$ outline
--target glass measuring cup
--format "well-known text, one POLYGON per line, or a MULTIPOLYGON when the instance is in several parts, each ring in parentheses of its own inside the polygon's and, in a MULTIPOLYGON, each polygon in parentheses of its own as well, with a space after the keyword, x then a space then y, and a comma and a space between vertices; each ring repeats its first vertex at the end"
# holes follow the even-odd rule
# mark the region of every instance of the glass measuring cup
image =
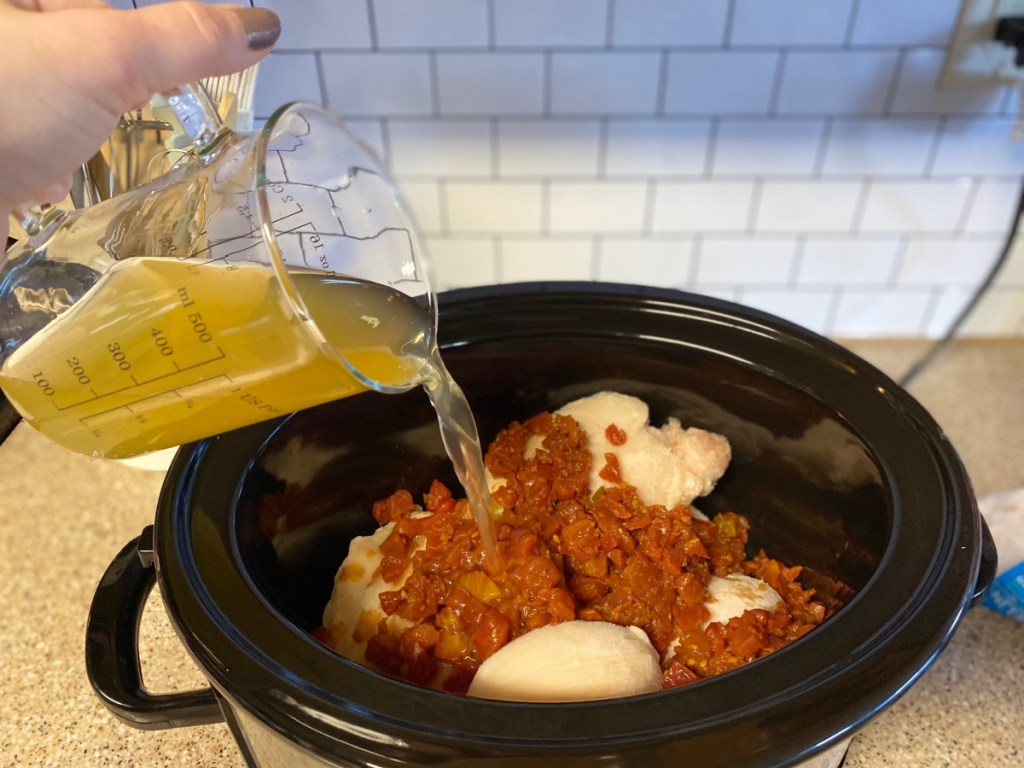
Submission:
POLYGON ((153 182, 79 211, 48 210, 26 224, 31 237, 8 252, 0 267, 0 386, 23 418, 53 440, 79 453, 121 459, 201 438, 365 390, 401 393, 423 382, 436 335, 436 307, 415 228, 383 166, 337 116, 314 104, 296 103, 280 108, 260 131, 241 135, 225 128, 200 89, 185 86, 167 98, 196 147, 184 164, 153 182))

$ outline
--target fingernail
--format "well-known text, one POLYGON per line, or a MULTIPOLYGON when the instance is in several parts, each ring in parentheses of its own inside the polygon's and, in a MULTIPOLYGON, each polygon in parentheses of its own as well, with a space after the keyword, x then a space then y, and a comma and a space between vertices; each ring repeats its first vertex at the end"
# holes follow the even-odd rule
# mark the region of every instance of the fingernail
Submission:
POLYGON ((247 45, 251 50, 262 50, 272 47, 280 36, 281 28, 279 17, 270 9, 256 7, 238 9, 245 30, 247 45))

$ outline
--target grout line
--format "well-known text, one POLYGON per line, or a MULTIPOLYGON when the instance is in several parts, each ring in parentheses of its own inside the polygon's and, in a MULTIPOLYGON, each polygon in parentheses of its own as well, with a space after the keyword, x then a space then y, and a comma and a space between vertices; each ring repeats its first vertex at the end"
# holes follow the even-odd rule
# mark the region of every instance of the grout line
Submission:
MULTIPOLYGON (((1021 179, 1020 173, 968 175, 950 173, 933 175, 929 178, 923 178, 918 174, 879 174, 875 175, 831 174, 822 177, 821 182, 849 182, 872 181, 891 183, 925 183, 933 181, 945 182, 958 181, 967 178, 994 182, 1015 183, 1021 179)), ((686 174, 665 174, 656 176, 660 181, 669 182, 696 183, 706 180, 713 175, 715 181, 732 182, 748 182, 759 179, 769 182, 815 182, 815 178, 806 173, 737 173, 711 174, 705 171, 686 174)), ((547 178, 558 181, 571 181, 580 182, 594 179, 594 173, 556 174, 544 176, 506 172, 503 177, 520 181, 547 178)), ((451 180, 464 181, 480 180, 480 174, 453 173, 449 174, 423 173, 405 174, 412 180, 434 179, 442 174, 451 180)), ((630 174, 622 173, 611 175, 615 180, 625 182, 642 182, 649 178, 647 174, 630 174)), ((391 124, 409 122, 399 119, 354 115, 350 117, 354 121, 388 120, 391 124)), ((481 124, 482 120, 474 119, 472 123, 481 124)), ((417 122, 432 123, 426 119, 421 119, 417 122)), ((443 119, 436 122, 442 124, 447 121, 443 119)), ((499 121, 508 121, 504 116, 499 121)))
POLYGON ((867 177, 862 180, 862 184, 855 205, 849 229, 849 233, 853 235, 862 235, 860 231, 862 226, 873 182, 873 178, 867 177))
POLYGON ((689 251, 687 254, 687 265, 686 274, 682 280, 681 287, 685 289, 691 287, 695 282, 695 275, 694 266, 697 259, 697 252, 698 244, 696 236, 689 239, 689 251))
POLYGON ((642 234, 646 237, 650 237, 654 230, 654 218, 656 205, 657 189, 657 183, 656 179, 652 177, 648 181, 645 191, 644 207, 644 211, 641 229, 642 234))
MULTIPOLYGON (((477 45, 397 45, 372 47, 356 45, 344 46, 322 46, 316 49, 331 53, 367 53, 372 51, 384 53, 424 53, 434 49, 441 53, 479 53, 484 52, 541 53, 552 48, 548 45, 495 45, 492 49, 487 42, 477 45)), ((673 53, 706 53, 721 52, 724 47, 733 52, 760 53, 773 53, 780 49, 779 45, 761 44, 739 45, 696 44, 692 45, 650 45, 634 44, 616 46, 613 51, 625 53, 649 53, 663 49, 673 53)), ((788 50, 803 53, 827 53, 846 52, 841 46, 818 44, 791 44, 785 45, 788 50)), ((908 52, 908 47, 901 44, 855 45, 851 50, 855 52, 874 53, 908 52)), ((568 53, 584 53, 607 52, 604 42, 596 45, 558 45, 558 51, 568 53)), ((913 51, 926 51, 945 53, 949 48, 944 45, 913 45, 913 51)), ((275 52, 290 53, 308 53, 315 49, 309 47, 274 48, 275 52)))
POLYGON ((656 117, 664 117, 667 97, 669 69, 670 55, 667 49, 662 49, 659 64, 658 78, 656 92, 655 108, 654 113, 656 117))
POLYGON ((799 287, 799 274, 802 269, 808 236, 805 234, 798 234, 796 239, 790 273, 787 283, 788 288, 795 288, 799 287))
POLYGON ((941 144, 944 137, 948 121, 948 118, 943 116, 938 119, 936 123, 936 127, 924 166, 921 176, 925 179, 933 178, 934 169, 941 144))
MULTIPOLYGON (((1005 92, 998 112, 1005 117, 1010 117, 1012 118, 1017 116, 1011 110, 1015 88, 1012 86, 1005 86, 1005 92)), ((1019 95, 1021 93, 1019 84, 1016 89, 1019 95)), ((1020 111, 1020 101, 1018 98, 1018 111, 1020 111)))
POLYGON ((787 48, 780 48, 778 54, 772 87, 767 110, 768 115, 773 116, 778 114, 778 103, 780 99, 788 53, 787 48))
POLYGON ((438 55, 436 51, 431 51, 428 55, 428 75, 430 86, 430 95, 432 112, 431 116, 437 118, 442 115, 441 108, 440 81, 438 59, 438 55))
POLYGON ((326 85, 326 81, 321 52, 317 51, 314 56, 315 67, 321 102, 326 107, 330 107, 328 99, 328 91, 326 85))
POLYGON ((842 296, 842 288, 837 286, 832 288, 829 305, 826 309, 826 313, 823 325, 824 334, 828 335, 833 333, 837 322, 842 296))
MULTIPOLYGON (((763 230, 752 233, 742 229, 716 230, 689 229, 683 230, 661 230, 646 234, 639 229, 626 231, 618 230, 602 232, 602 236, 611 240, 646 239, 657 242, 674 242, 700 236, 708 241, 741 239, 753 242, 768 242, 791 241, 802 235, 811 240, 829 242, 859 241, 864 242, 888 241, 909 237, 917 241, 932 243, 960 242, 965 243, 988 243, 994 246, 1002 242, 1006 233, 966 233, 958 236, 948 232, 943 233, 900 230, 858 233, 833 231, 783 230, 777 231, 763 230)), ((594 230, 546 232, 545 239, 558 240, 576 240, 589 237, 594 230)), ((503 232, 507 240, 536 239, 543 234, 539 231, 533 232, 503 232)), ((476 239, 482 235, 479 231, 454 231, 449 233, 452 238, 476 239)), ((549 179, 538 183, 541 189, 552 184, 549 179)), ((409 180, 403 178, 398 185, 409 180)))
POLYGON ((762 178, 754 178, 751 197, 748 209, 748 213, 746 226, 742 233, 748 235, 752 235, 756 233, 756 226, 760 211, 761 201, 764 183, 762 178))
POLYGON ((606 31, 604 48, 611 50, 614 46, 615 9, 616 0, 608 0, 606 15, 606 31))
POLYGON ((721 47, 728 49, 733 47, 732 41, 735 17, 735 8, 736 0, 728 0, 721 47))
POLYGON ((495 181, 500 180, 500 124, 499 120, 496 116, 492 116, 489 121, 490 161, 490 180, 495 181))
POLYGON ((379 122, 381 137, 381 152, 386 161, 389 172, 391 169, 392 148, 391 145, 390 124, 386 118, 381 118, 379 122))
MULTIPOLYGON (((827 112, 813 113, 800 113, 790 112, 773 114, 766 112, 724 113, 720 112, 682 112, 666 111, 662 117, 652 111, 608 112, 554 112, 549 95, 547 107, 535 113, 508 114, 502 117, 526 122, 540 120, 550 117, 568 121, 585 121, 608 117, 622 119, 655 121, 663 118, 683 123, 687 122, 700 123, 710 119, 719 118, 738 123, 780 124, 821 122, 827 119, 845 123, 884 122, 916 122, 921 123, 945 117, 949 120, 968 121, 977 124, 988 123, 1002 125, 1015 122, 1015 118, 995 113, 977 112, 923 112, 888 115, 882 113, 860 114, 839 114, 827 112)), ((362 113, 349 113, 349 117, 371 119, 387 117, 413 122, 432 118, 433 114, 428 112, 396 115, 392 113, 366 112, 362 113)), ((442 115, 445 119, 458 120, 481 120, 492 116, 492 112, 454 113, 442 115)), ((273 56, 311 55, 311 51, 275 51, 273 56)), ((551 87, 546 83, 546 89, 550 95, 551 87)), ((322 49, 319 53, 332 53, 322 49)), ((437 50, 425 53, 442 53, 437 50)), ((1006 174, 1016 176, 1020 174, 1006 174)))
POLYGON ((504 256, 503 239, 498 235, 493 236, 493 243, 494 247, 493 251, 495 279, 495 284, 500 284, 504 281, 503 274, 504 256))
POLYGON ((931 290, 929 298, 919 320, 917 335, 924 337, 929 337, 928 328, 937 313, 938 308, 944 291, 942 286, 934 286, 931 290))
POLYGON ((709 121, 709 126, 708 139, 703 172, 702 176, 706 179, 714 176, 713 170, 715 164, 721 118, 717 117, 712 117, 709 121))
POLYGON ((486 12, 487 36, 487 48, 492 51, 497 49, 497 31, 496 12, 494 4, 494 0, 488 0, 486 12))
POLYGON ((550 180, 545 179, 541 181, 540 188, 541 218, 539 229, 539 234, 543 236, 547 236, 551 234, 550 224, 551 216, 551 185, 550 180))
POLYGON ((900 243, 895 254, 889 276, 885 285, 888 288, 899 287, 899 276, 905 264, 910 245, 910 238, 906 233, 900 237, 900 243))
POLYGON ((883 104, 882 115, 887 116, 891 116, 893 112, 893 108, 895 104, 899 83, 901 79, 908 51, 905 47, 900 47, 897 58, 883 104))
POLYGON ((610 120, 606 116, 598 121, 598 151, 596 175, 597 179, 603 179, 607 178, 607 163, 609 151, 610 133, 610 120))
POLYGON ((368 29, 370 40, 370 49, 374 51, 380 50, 376 19, 374 11, 374 4, 373 0, 366 0, 368 29))
POLYGON ((686 285, 690 287, 698 285, 700 261, 702 257, 704 237, 699 234, 692 238, 692 243, 691 259, 688 272, 686 285))
POLYGON ((844 34, 843 45, 844 48, 852 48, 852 40, 859 14, 860 8, 860 0, 853 0, 847 22, 847 26, 844 34))
POLYGON ((543 52, 542 65, 542 101, 541 112, 544 117, 551 117, 553 112, 553 57, 551 49, 543 52))
POLYGON ((966 196, 959 216, 953 230, 953 234, 958 236, 963 235, 980 193, 981 182, 975 178, 966 196))
POLYGON ((447 181, 439 178, 437 188, 439 216, 442 232, 445 236, 450 237, 452 233, 450 219, 450 210, 448 198, 448 192, 447 181))
POLYGON ((816 179, 820 179, 824 173, 824 166, 834 124, 834 118, 828 116, 824 121, 818 148, 812 169, 811 176, 816 179))

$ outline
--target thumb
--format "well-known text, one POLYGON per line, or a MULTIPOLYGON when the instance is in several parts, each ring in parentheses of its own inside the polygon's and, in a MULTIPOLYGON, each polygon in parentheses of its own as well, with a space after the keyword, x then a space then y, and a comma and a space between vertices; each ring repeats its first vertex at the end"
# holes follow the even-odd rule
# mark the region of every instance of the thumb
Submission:
POLYGON ((107 27, 110 36, 118 41, 109 50, 122 49, 115 65, 124 79, 126 65, 132 75, 123 81, 126 91, 121 94, 127 103, 134 105, 144 102, 153 94, 202 78, 230 74, 250 67, 264 58, 280 35, 280 21, 275 13, 265 8, 222 5, 204 5, 193 2, 169 2, 140 9, 104 15, 116 17, 118 22, 107 27))

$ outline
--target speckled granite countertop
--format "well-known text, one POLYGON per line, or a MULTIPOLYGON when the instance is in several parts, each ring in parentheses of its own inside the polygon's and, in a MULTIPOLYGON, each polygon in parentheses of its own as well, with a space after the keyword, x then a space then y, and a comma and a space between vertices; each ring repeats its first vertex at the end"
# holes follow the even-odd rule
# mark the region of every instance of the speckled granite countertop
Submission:
MULTIPOLYGON (((84 625, 96 584, 113 556, 151 521, 163 474, 69 454, 21 424, 0 448, 3 489, 0 511, 0 766, 205 766, 240 767, 244 765, 225 726, 216 725, 157 732, 134 731, 109 715, 92 693, 84 669, 84 625)), ((947 649, 908 693, 855 736, 845 764, 848 768, 959 766, 1009 768, 1024 765, 1024 626, 977 607, 969 612, 947 649)), ((945 429, 964 460, 979 494, 1024 487, 1024 341, 990 341, 958 343, 909 387, 945 429)), ((179 643, 155 594, 144 613, 141 644, 147 686, 156 692, 200 687, 204 680, 179 643)), ((850 347, 896 377, 925 349, 921 342, 851 342, 850 347)))

